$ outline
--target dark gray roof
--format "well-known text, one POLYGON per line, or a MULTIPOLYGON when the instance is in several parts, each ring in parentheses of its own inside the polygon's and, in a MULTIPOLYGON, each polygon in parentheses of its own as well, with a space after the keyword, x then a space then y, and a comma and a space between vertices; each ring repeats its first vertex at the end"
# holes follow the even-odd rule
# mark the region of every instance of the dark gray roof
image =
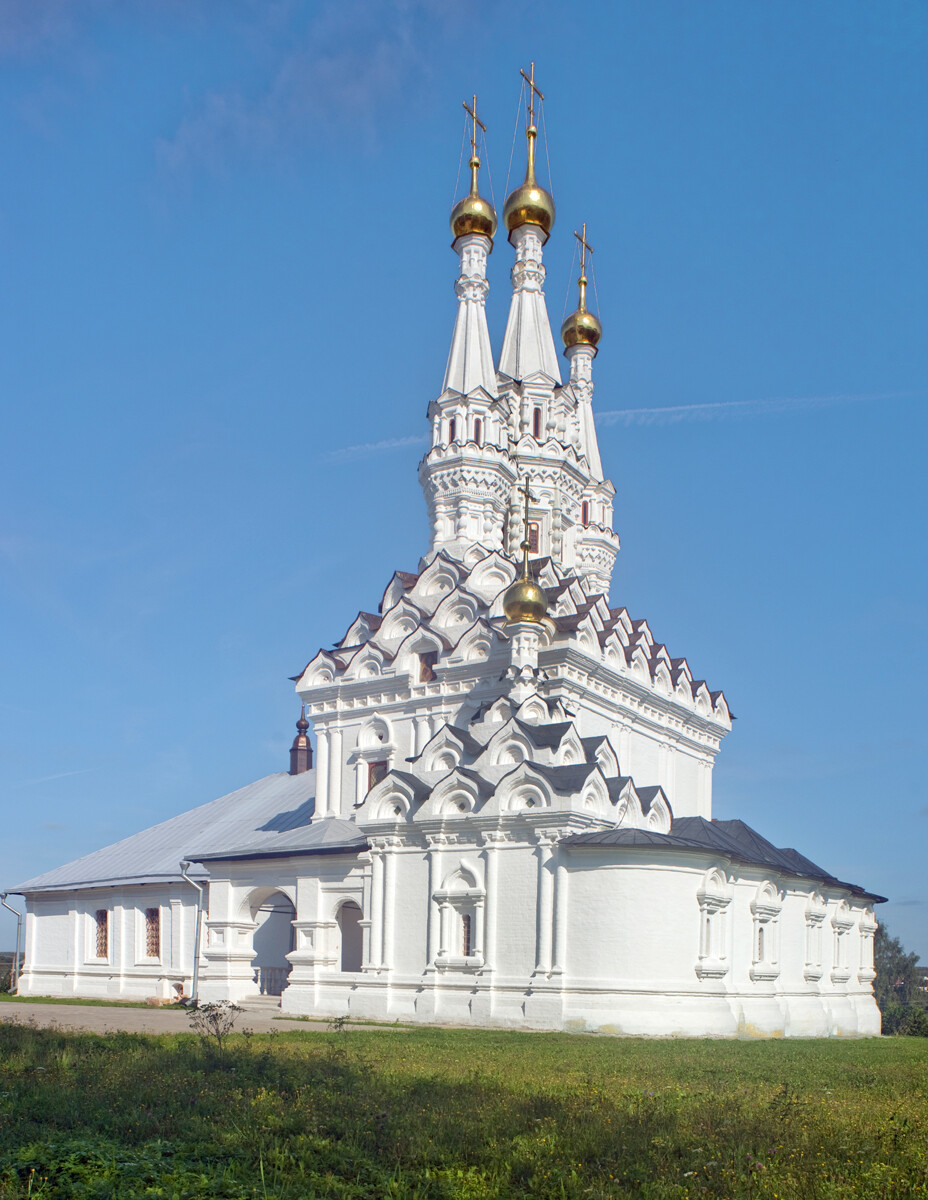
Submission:
POLYGON ((635 789, 640 802, 643 813, 647 813, 657 796, 663 793, 663 789, 658 785, 652 785, 635 789))
POLYGON ((708 821, 700 817, 673 818, 671 832, 667 835, 623 828, 571 835, 561 840, 564 845, 577 847, 606 845, 650 847, 669 850, 700 851, 718 854, 738 862, 771 868, 785 875, 813 880, 820 883, 845 889, 862 899, 883 903, 886 898, 868 892, 858 885, 839 880, 795 851, 779 849, 742 821, 708 821))
POLYGON ((559 746, 565 735, 570 731, 573 726, 572 722, 561 722, 535 725, 515 717, 515 722, 526 735, 536 748, 544 748, 553 749, 559 746))
POLYGON ((428 741, 420 754, 405 760, 409 762, 415 762, 421 759, 425 749, 446 733, 451 733, 460 743, 465 753, 472 757, 476 757, 484 748, 480 742, 467 730, 458 726, 447 724, 440 729, 428 741))
POLYGON ((525 765, 544 777, 559 794, 573 794, 580 790, 592 772, 598 770, 597 764, 593 763, 574 764, 559 766, 548 766, 526 761, 525 765))

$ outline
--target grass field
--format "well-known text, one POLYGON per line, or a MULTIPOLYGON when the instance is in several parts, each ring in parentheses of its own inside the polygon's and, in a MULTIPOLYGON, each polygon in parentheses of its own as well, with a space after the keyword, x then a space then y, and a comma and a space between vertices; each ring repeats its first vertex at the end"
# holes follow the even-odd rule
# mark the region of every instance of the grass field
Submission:
POLYGON ((781 1200, 928 1197, 928 1040, 903 1038, 850 1042, 772 1042, 644 1041, 558 1035, 432 1030, 302 1032, 233 1038, 222 1055, 193 1037, 94 1036, 0 1024, 0 1197, 110 1198, 367 1197, 468 1200, 486 1197, 721 1197, 781 1200))

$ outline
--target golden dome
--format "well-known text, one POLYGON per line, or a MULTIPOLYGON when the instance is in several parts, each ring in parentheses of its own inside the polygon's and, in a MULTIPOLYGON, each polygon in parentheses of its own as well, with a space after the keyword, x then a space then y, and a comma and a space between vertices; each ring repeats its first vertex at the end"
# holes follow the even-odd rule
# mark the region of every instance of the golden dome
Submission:
POLYGON ((584 344, 596 347, 602 335, 602 327, 598 318, 583 306, 566 318, 561 329, 561 337, 566 349, 579 344, 584 344))
POLYGON ((529 577, 522 576, 512 584, 504 595, 503 606, 508 622, 541 622, 547 611, 547 599, 545 591, 529 577))
POLYGON ((455 239, 470 234, 481 234, 493 240, 497 226, 497 215, 492 205, 477 193, 477 171, 480 162, 475 156, 470 163, 472 174, 470 193, 457 203, 452 211, 450 219, 451 228, 455 239))
POLYGON ((547 241, 553 227, 556 213, 554 201, 550 194, 536 182, 534 166, 534 147, 536 132, 534 126, 530 126, 527 132, 528 140, 528 162, 525 179, 506 199, 503 211, 503 219, 510 236, 515 229, 527 223, 540 227, 544 234, 544 240, 547 241))

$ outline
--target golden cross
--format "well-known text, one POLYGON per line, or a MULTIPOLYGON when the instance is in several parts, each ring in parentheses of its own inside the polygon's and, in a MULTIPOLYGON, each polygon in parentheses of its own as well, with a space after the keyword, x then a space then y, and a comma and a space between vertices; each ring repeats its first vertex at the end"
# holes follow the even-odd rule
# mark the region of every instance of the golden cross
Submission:
POLYGON ((520 67, 520 73, 525 81, 529 83, 530 88, 529 95, 529 125, 534 127, 534 97, 536 93, 540 100, 544 101, 544 95, 538 88, 534 81, 534 75, 535 65, 533 60, 530 69, 532 74, 528 75, 520 67))
POLYGON ((581 253, 581 275, 585 270, 585 258, 587 251, 592 255, 595 249, 590 245, 586 239, 586 233, 587 227, 584 221, 582 228, 582 235, 574 231, 574 235, 580 243, 582 248, 581 253))
POLYGON ((468 114, 473 120, 473 131, 471 140, 472 148, 472 157, 476 157, 477 153, 477 125, 481 128, 486 135, 487 129, 485 125, 480 119, 477 114, 476 94, 473 95, 472 107, 467 105, 466 101, 463 102, 463 106, 468 114))

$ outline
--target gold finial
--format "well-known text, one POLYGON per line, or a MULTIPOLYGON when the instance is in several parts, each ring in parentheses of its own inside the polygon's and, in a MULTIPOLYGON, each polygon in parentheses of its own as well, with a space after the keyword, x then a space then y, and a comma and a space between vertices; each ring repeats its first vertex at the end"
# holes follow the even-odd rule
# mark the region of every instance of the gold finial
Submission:
POLYGON ((486 134, 487 128, 477 115, 477 98, 474 93, 471 107, 464 100, 463 107, 473 121, 471 141, 472 152, 469 165, 471 170, 471 185, 469 194, 454 207, 451 216, 451 226, 455 239, 466 234, 479 233, 492 239, 495 233, 497 224, 496 212, 490 204, 478 195, 478 175, 480 160, 477 151, 477 126, 486 134))
POLYGON ((535 65, 532 61, 529 75, 520 67, 520 74, 528 85, 528 122, 526 130, 528 153, 526 173, 523 183, 513 191, 507 199, 504 208, 504 220, 510 234, 522 224, 533 224, 541 228, 547 241, 555 220, 555 206, 551 195, 537 184, 535 172, 535 146, 537 135, 535 123, 535 96, 544 101, 544 95, 535 83, 535 65))
POLYGON ((520 546, 523 552, 522 575, 507 590, 504 596, 503 607, 508 622, 529 622, 540 623, 547 612, 547 598, 544 591, 534 580, 531 573, 529 554, 531 546, 529 535, 529 502, 538 499, 531 494, 528 475, 523 486, 517 489, 524 497, 523 528, 523 540, 520 546))
POLYGON ((602 328, 598 319, 587 310, 586 301, 587 278, 585 268, 587 253, 593 254, 594 250, 587 240, 586 232, 587 227, 584 221, 581 234, 574 231, 574 235, 581 244, 581 253, 580 276, 578 280, 579 292, 579 308, 565 320, 562 326, 561 335, 566 349, 578 344, 590 345, 595 349, 602 333, 602 328))

